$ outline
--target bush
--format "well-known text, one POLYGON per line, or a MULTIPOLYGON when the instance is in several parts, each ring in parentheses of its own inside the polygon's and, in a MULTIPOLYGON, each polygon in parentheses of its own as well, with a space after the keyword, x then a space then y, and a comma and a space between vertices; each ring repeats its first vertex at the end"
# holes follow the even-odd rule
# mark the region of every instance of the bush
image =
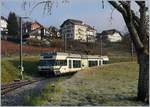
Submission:
POLYGON ((51 41, 51 45, 50 46, 54 48, 59 48, 63 49, 64 45, 64 41, 61 39, 55 39, 51 41))
POLYGON ((50 47, 50 42, 47 40, 41 40, 33 38, 34 39, 29 39, 27 40, 27 44, 33 46, 39 46, 46 47, 50 47))

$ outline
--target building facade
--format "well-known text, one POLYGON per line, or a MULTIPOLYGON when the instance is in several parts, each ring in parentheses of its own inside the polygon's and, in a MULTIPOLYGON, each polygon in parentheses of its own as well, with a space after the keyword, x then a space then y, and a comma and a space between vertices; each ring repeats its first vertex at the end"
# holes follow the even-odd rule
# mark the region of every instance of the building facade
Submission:
POLYGON ((122 34, 118 31, 114 29, 110 29, 112 30, 105 30, 101 33, 97 33, 97 38, 98 40, 102 38, 104 40, 106 40, 110 42, 118 42, 122 41, 122 34))
POLYGON ((64 21, 62 25, 60 26, 61 28, 61 35, 67 38, 68 39, 76 40, 80 40, 82 42, 88 42, 86 41, 90 42, 94 42, 95 40, 96 34, 96 30, 92 27, 86 24, 79 20, 69 19, 65 21, 64 21))
POLYGON ((6 18, 2 16, 1 15, 0 26, 1 34, 3 35, 7 35, 8 33, 7 25, 8 23, 6 18))

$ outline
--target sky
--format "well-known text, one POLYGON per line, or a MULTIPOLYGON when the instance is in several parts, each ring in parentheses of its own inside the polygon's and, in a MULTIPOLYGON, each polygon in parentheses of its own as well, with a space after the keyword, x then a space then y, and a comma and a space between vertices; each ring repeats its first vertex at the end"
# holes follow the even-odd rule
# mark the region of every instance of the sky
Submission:
POLYGON ((104 9, 102 8, 102 4, 101 0, 67 0, 70 1, 66 3, 62 3, 63 0, 53 0, 51 1, 55 1, 52 8, 51 15, 47 14, 48 13, 43 14, 43 6, 45 5, 40 5, 33 10, 31 14, 32 7, 34 6, 34 5, 43 0, 26 0, 28 4, 27 6, 26 4, 26 9, 24 10, 22 5, 24 0, 1 0, 2 4, 1 5, 1 15, 8 17, 8 15, 10 11, 14 12, 19 16, 28 16, 33 21, 35 20, 47 27, 51 26, 55 26, 59 28, 60 26, 63 22, 64 21, 68 19, 74 19, 81 20, 85 23, 95 27, 95 30, 96 28, 97 32, 101 32, 104 30, 112 29, 116 29, 122 32, 126 32, 126 26, 123 19, 121 15, 118 11, 113 9, 113 7, 106 1, 104 1, 104 9), (112 20, 111 17, 111 12, 112 13, 112 20), (113 13, 112 12, 112 10, 114 10, 113 13), (30 7, 29 5, 30 3, 30 7))

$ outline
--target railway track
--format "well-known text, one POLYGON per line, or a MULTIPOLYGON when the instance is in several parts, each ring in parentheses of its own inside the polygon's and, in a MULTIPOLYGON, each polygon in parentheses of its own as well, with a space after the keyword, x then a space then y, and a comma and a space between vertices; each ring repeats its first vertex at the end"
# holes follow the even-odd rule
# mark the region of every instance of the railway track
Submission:
POLYGON ((21 87, 26 85, 31 84, 35 82, 37 82, 42 80, 44 79, 35 79, 31 80, 23 80, 15 82, 14 82, 7 84, 1 85, 1 95, 4 95, 9 92, 21 87))

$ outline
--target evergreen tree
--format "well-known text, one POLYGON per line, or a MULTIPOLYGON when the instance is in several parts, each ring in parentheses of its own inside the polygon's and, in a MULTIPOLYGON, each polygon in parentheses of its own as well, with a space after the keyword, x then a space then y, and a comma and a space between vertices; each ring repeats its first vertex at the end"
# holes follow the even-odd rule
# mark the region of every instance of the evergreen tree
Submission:
POLYGON ((8 35, 17 36, 19 33, 19 24, 18 23, 16 14, 14 12, 10 12, 8 18, 8 26, 7 24, 8 31, 8 35))

